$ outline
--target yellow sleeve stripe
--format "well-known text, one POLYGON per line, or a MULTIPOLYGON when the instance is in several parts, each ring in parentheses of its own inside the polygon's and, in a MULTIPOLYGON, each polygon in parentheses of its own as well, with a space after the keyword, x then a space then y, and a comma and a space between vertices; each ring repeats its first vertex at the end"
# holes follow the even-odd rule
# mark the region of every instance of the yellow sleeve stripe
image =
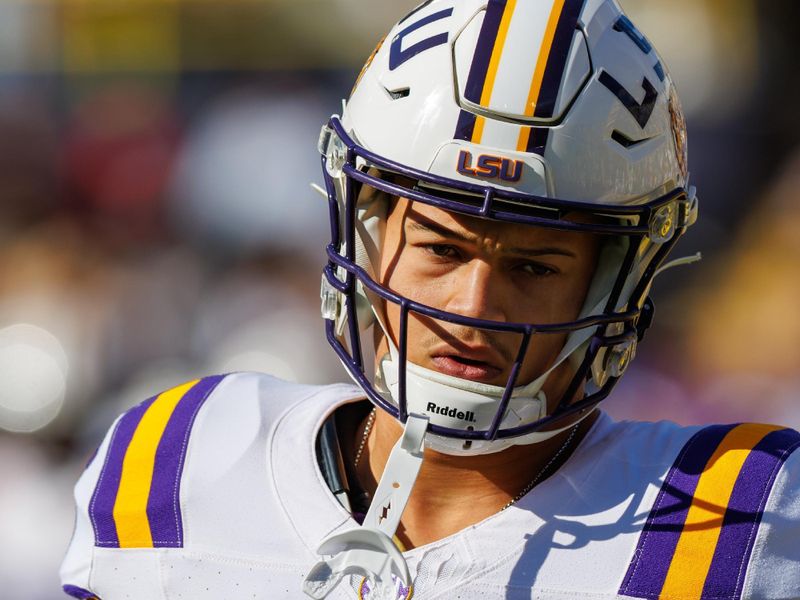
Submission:
POLYGON ((641 533, 632 559, 619 591, 622 596, 652 600, 738 600, 742 597, 745 580, 760 526, 775 481, 785 461, 800 445, 800 433, 791 429, 761 424, 738 424, 734 425, 712 425, 699 430, 687 441, 666 476, 641 533))
POLYGON ((155 462, 156 450, 172 413, 180 400, 199 380, 193 380, 159 395, 145 412, 131 440, 124 458, 119 488, 113 510, 120 548, 139 547, 153 547, 153 540, 147 514, 147 508, 155 462))
POLYGON ((726 508, 740 471, 751 450, 768 434, 781 428, 775 426, 749 424, 736 427, 727 434, 709 461, 699 481, 661 593, 661 598, 681 598, 686 600, 699 599, 713 558, 722 526, 726 508))

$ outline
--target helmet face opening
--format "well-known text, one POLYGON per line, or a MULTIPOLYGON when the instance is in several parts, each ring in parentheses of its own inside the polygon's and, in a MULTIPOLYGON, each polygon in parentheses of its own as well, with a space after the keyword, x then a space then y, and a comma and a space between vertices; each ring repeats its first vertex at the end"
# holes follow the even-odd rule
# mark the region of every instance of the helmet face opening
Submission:
MULTIPOLYGON (((646 295, 655 272, 689 222, 693 203, 681 188, 640 205, 622 205, 573 202, 442 177, 388 160, 362 147, 348 135, 338 118, 333 117, 323 129, 320 142, 331 220, 331 241, 323 277, 323 308, 328 340, 344 365, 374 403, 405 423, 409 412, 427 414, 431 434, 466 440, 493 440, 515 438, 554 427, 576 413, 585 412, 608 395, 635 352, 646 295), (399 200, 423 215, 421 229, 437 234, 436 214, 505 230, 541 232, 553 239, 563 236, 598 240, 597 259, 592 265, 591 284, 580 293, 586 298, 562 319, 537 318, 535 310, 514 310, 496 315, 460 309, 415 288, 394 284, 380 264, 389 251, 384 247, 389 205, 399 200), (377 365, 366 364, 361 332, 371 325, 381 328, 385 344, 378 350, 377 365), (555 369, 567 374, 555 398, 539 395, 548 377, 555 369), (461 340, 468 350, 461 349, 446 340, 461 340), (442 391, 455 390, 452 402, 442 391)), ((421 242, 424 251, 445 254, 452 251, 447 244, 421 242)), ((546 293, 548 265, 540 272, 526 264, 546 293)), ((397 268, 404 273, 420 266, 419 260, 407 260, 397 268)))

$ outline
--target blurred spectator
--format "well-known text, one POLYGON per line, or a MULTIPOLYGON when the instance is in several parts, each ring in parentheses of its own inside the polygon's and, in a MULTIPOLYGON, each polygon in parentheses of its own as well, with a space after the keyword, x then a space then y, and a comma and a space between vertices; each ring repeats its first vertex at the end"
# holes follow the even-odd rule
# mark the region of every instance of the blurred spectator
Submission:
POLYGON ((692 310, 688 311, 688 332, 685 371, 693 381, 708 381, 707 399, 714 404, 714 410, 726 413, 734 411, 741 415, 759 414, 760 418, 800 426, 800 403, 789 399, 800 397, 800 313, 797 309, 800 287, 800 150, 785 165, 777 180, 760 199, 754 202, 752 212, 746 216, 726 260, 717 260, 706 266, 707 277, 702 288, 688 291, 682 299, 692 310))
POLYGON ((64 136, 65 174, 69 202, 78 209, 97 213, 119 235, 143 235, 159 229, 164 198, 180 136, 179 120, 169 98, 152 87, 128 81, 104 86, 90 93, 78 103, 64 136))
POLYGON ((173 211, 176 229, 185 235, 240 252, 266 247, 309 253, 313 257, 319 257, 329 237, 325 200, 310 188, 310 181, 322 182, 318 170, 319 160, 313 149, 329 109, 319 99, 313 88, 295 87, 261 94, 254 90, 241 90, 219 99, 202 114, 186 140, 175 172, 173 186, 173 211))

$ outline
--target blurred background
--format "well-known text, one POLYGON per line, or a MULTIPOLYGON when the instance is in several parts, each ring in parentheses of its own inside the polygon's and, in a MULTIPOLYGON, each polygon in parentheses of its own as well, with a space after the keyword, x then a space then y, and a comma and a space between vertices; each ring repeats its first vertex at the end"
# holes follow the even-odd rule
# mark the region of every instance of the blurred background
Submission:
MULTIPOLYGON (((363 61, 387 28, 415 5, 416 1, 332 0, 3 0, 0 5, 0 572, 4 597, 38 600, 60 598, 57 570, 73 526, 71 486, 116 414, 162 389, 203 374, 251 368, 314 384, 343 380, 345 375, 324 342, 318 304, 319 277, 327 231, 325 202, 308 187, 321 180, 315 146, 321 122, 338 109, 363 61)), ((701 195, 701 220, 682 242, 683 253, 703 252, 701 264, 665 273, 655 294, 657 319, 631 370, 605 407, 618 418, 669 419, 692 423, 758 420, 800 427, 800 99, 796 66, 800 4, 791 0, 628 0, 621 2, 670 67, 687 112, 691 176, 701 195)))

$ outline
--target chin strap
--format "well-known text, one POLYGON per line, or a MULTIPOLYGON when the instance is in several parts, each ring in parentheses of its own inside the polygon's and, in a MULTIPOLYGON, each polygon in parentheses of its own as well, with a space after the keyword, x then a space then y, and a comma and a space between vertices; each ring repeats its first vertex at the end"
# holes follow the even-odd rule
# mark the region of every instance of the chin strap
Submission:
POLYGON ((410 413, 403 434, 392 450, 362 526, 358 528, 331 535, 320 544, 316 553, 332 558, 321 560, 312 567, 303 584, 304 591, 308 596, 320 600, 326 597, 337 585, 345 575, 360 575, 368 580, 371 598, 378 600, 395 600, 397 583, 408 589, 411 577, 403 555, 392 540, 416 480, 423 459, 424 441, 429 418, 410 413))

